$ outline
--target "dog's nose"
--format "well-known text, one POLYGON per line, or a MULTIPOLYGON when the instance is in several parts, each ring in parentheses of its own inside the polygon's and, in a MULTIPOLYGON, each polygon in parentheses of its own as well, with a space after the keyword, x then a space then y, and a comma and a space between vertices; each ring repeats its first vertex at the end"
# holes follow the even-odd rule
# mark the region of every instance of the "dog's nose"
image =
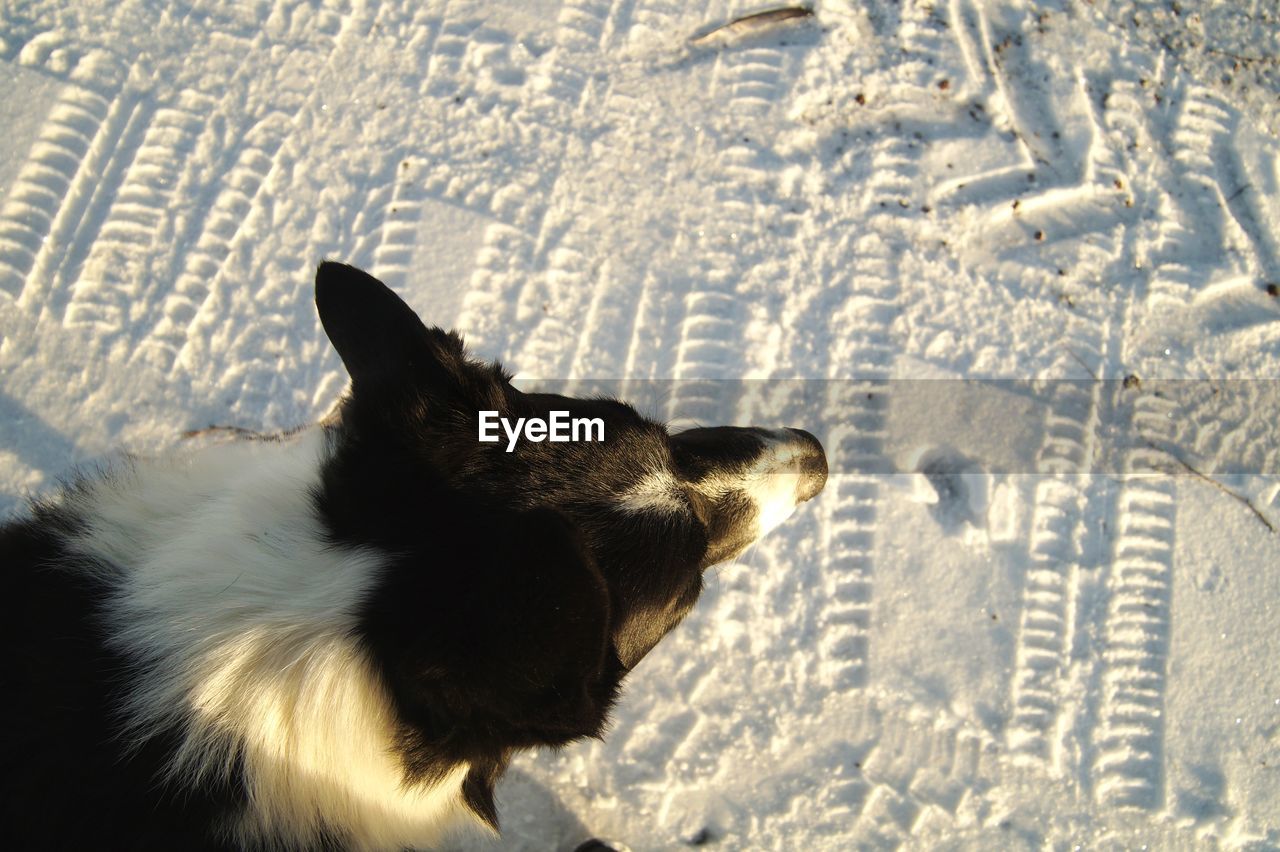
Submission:
POLYGON ((810 500, 822 491, 828 478, 828 465, 823 447, 815 436, 804 430, 788 427, 785 431, 790 434, 799 446, 799 452, 795 461, 800 475, 800 480, 797 487, 796 498, 797 503, 810 500))

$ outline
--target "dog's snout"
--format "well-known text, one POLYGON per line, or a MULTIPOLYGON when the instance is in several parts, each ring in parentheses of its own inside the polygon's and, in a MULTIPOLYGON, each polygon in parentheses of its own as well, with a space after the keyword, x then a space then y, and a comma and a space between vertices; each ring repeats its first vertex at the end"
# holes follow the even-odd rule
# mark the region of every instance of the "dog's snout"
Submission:
POLYGON ((824 449, 816 437, 805 430, 788 427, 785 431, 792 436, 792 440, 798 443, 800 450, 796 459, 796 463, 800 477, 796 494, 796 502, 804 502, 813 498, 824 489, 828 476, 828 466, 824 449))

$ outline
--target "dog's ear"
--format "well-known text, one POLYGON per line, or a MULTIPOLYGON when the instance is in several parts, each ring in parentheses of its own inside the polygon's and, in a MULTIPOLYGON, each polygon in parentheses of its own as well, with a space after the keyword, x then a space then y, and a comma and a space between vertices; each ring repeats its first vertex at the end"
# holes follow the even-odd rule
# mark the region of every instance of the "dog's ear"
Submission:
POLYGON ((348 265, 327 261, 318 266, 315 283, 315 299, 322 326, 356 385, 378 382, 402 382, 409 379, 456 377, 464 355, 462 342, 457 335, 437 328, 428 328, 400 297, 373 276, 348 265))
POLYGON ((450 530, 449 536, 433 534, 429 565, 412 558, 391 568, 365 605, 361 628, 378 655, 391 663, 389 687, 403 717, 417 729, 418 763, 427 768, 438 756, 470 760, 473 748, 559 745, 601 733, 622 674, 610 644, 610 592, 576 526, 560 512, 545 507, 520 512, 494 507, 479 507, 459 494, 457 506, 446 506, 433 521, 450 530))
MULTIPOLYGON (((479 570, 490 579, 475 617, 487 621, 485 634, 496 639, 493 647, 506 671, 503 684, 520 683, 558 698, 568 707, 585 710, 578 702, 592 703, 583 692, 586 682, 600 675, 609 643, 610 605, 608 588, 576 525, 556 509, 540 507, 513 514, 493 533, 505 537, 505 541, 482 553, 488 564, 479 570)), ((530 708, 521 708, 520 715, 527 717, 530 708)))

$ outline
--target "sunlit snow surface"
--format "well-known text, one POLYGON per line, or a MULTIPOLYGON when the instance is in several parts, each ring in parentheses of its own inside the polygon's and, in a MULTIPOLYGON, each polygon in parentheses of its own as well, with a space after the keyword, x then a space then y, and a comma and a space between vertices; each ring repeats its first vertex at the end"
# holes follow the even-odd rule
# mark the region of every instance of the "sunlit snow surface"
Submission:
POLYGON ((504 359, 523 384, 589 392, 597 379, 671 421, 802 426, 824 440, 834 473, 826 491, 736 563, 714 570, 697 611, 634 672, 608 739, 519 759, 500 788, 506 849, 567 848, 594 832, 643 849, 1062 848, 1278 848, 1280 840, 1280 545, 1280 261, 1280 10, 1275 2, 817 2, 812 16, 711 32, 761 6, 655 0, 196 2, 32 2, 0 6, 0 509, 120 445, 145 454, 182 445, 181 432, 217 424, 272 431, 319 418, 340 394, 345 379, 314 318, 310 275, 325 256, 360 264, 390 283, 430 322, 459 327, 477 355, 504 359))

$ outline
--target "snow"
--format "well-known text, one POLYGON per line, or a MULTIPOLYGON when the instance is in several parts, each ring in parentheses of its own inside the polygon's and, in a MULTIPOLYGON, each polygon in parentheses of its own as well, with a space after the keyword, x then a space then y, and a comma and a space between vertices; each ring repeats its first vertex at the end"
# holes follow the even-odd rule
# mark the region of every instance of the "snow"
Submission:
POLYGON ((143 2, 35 0, 0 11, 0 512, 120 445, 147 454, 183 445, 182 432, 215 424, 271 431, 318 419, 345 381, 313 314, 311 272, 324 256, 360 264, 393 285, 429 322, 459 327, 476 353, 505 360, 526 387, 603 380, 671 421, 805 427, 823 439, 835 474, 824 493, 736 563, 715 570, 697 610, 633 674, 608 739, 520 758, 500 787, 506 849, 566 848, 595 832, 637 848, 1280 848, 1280 634, 1274 629, 1280 557, 1276 378, 1280 378, 1280 89, 1276 61, 1280 9, 1274 1, 816 2, 813 16, 713 30, 761 7, 667 0, 143 2))

